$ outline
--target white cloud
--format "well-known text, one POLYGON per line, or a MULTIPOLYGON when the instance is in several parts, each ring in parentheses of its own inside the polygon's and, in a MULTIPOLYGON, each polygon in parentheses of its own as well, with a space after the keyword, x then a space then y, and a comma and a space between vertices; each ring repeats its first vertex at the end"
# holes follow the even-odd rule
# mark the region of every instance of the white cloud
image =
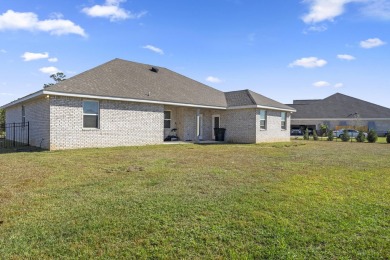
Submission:
POLYGON ((75 24, 71 20, 57 19, 39 20, 37 14, 30 12, 15 12, 12 10, 8 10, 8 11, 0 15, 0 31, 9 30, 16 30, 39 31, 47 32, 53 35, 57 35, 76 34, 81 36, 86 37, 86 35, 83 28, 75 24))
POLYGON ((23 61, 29 61, 43 59, 47 59, 49 56, 48 52, 40 53, 25 52, 21 57, 25 60, 23 61))
POLYGON ((313 82, 313 86, 320 88, 323 87, 327 87, 331 85, 329 82, 323 81, 319 81, 314 83, 313 82))
POLYGON ((302 19, 305 23, 310 24, 326 21, 333 21, 337 17, 341 15, 345 12, 346 6, 349 4, 357 3, 362 5, 362 8, 360 8, 361 14, 378 19, 390 20, 390 0, 303 0, 303 2, 308 4, 310 9, 308 13, 303 16, 302 19))
POLYGON ((52 19, 61 19, 65 16, 61 13, 55 12, 52 13, 48 16, 52 19))
POLYGON ((222 81, 222 80, 216 77, 210 76, 206 78, 206 82, 207 81, 211 83, 221 83, 222 81))
POLYGON ((126 0, 106 0, 106 5, 118 5, 122 2, 126 2, 126 0))
MULTIPOLYGON (((332 84, 326 81, 319 81, 314 83, 313 82, 313 86, 319 88, 327 87, 331 87, 332 85, 332 84)), ((339 88, 343 87, 343 83, 337 83, 333 85, 333 88, 339 88)))
POLYGON ((42 59, 46 59, 50 62, 57 62, 58 60, 58 58, 54 57, 49 57, 49 53, 48 52, 38 53, 26 52, 21 56, 24 60, 25 61, 30 61, 42 59))
POLYGON ((57 68, 53 66, 49 66, 51 67, 43 67, 39 69, 40 72, 51 75, 53 74, 57 74, 56 73, 61 71, 57 68))
POLYGON ((322 67, 326 65, 327 63, 327 61, 316 57, 306 57, 308 58, 303 58, 296 60, 290 64, 289 63, 289 67, 298 67, 311 68, 322 67))
POLYGON ((388 20, 390 19, 390 1, 388 0, 369 0, 370 4, 363 8, 362 9, 363 15, 364 13, 367 17, 368 16, 381 19, 388 20))
POLYGON ((2 92, 4 93, 0 93, 0 96, 14 96, 14 94, 12 93, 8 93, 2 92))
POLYGON ((336 17, 344 13, 344 7, 347 3, 351 2, 355 2, 359 0, 306 0, 306 2, 310 4, 310 9, 309 13, 305 14, 302 18, 303 21, 308 24, 311 23, 316 23, 328 20, 331 21, 336 17))
POLYGON ((329 28, 325 25, 324 24, 320 25, 315 25, 308 27, 305 31, 305 33, 310 32, 323 32, 327 30, 329 28))
POLYGON ((346 54, 341 54, 337 55, 337 57, 338 59, 351 61, 356 59, 354 56, 346 54))
POLYGON ((387 43, 383 41, 378 38, 371 38, 360 42, 360 46, 363 48, 369 49, 370 48, 378 47, 386 44, 387 43))
POLYGON ((150 50, 161 55, 164 55, 164 51, 161 49, 157 47, 150 45, 145 45, 147 46, 143 46, 142 48, 150 50))
POLYGON ((91 7, 86 7, 82 9, 82 13, 83 12, 89 16, 94 17, 98 17, 109 18, 111 22, 112 21, 124 20, 129 19, 138 19, 145 15, 148 12, 133 13, 120 7, 119 6, 121 2, 127 2, 124 0, 106 0, 104 4, 102 5, 95 5, 91 7))
POLYGON ((0 49, 0 53, 7 53, 7 51, 3 49, 0 49))

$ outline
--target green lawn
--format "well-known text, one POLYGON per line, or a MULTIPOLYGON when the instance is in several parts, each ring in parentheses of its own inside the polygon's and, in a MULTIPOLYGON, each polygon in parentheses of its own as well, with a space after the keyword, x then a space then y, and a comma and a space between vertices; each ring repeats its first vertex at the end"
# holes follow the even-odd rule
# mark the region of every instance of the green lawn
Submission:
POLYGON ((0 153, 0 259, 63 258, 126 258, 201 259, 244 258, 253 259, 390 259, 390 144, 371 144, 332 142, 294 141, 290 143, 250 145, 170 145, 25 153, 0 153))

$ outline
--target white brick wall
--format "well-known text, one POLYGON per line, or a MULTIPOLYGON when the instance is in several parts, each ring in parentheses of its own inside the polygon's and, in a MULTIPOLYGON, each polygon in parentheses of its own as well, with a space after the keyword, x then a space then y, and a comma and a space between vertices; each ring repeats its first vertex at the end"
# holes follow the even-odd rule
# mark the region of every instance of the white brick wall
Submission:
POLYGON ((267 119, 266 123, 267 125, 266 130, 260 130, 260 111, 258 108, 256 111, 256 143, 267 142, 285 142, 290 141, 290 131, 291 113, 287 112, 286 125, 286 130, 281 129, 281 111, 267 110, 267 119))
POLYGON ((228 110, 221 114, 221 122, 222 127, 226 128, 225 137, 225 141, 233 143, 256 143, 256 109, 235 109, 233 110, 228 110))
MULTIPOLYGON (((175 118, 174 122, 174 126, 176 126, 178 130, 178 135, 180 139, 185 141, 187 140, 196 141, 196 126, 197 122, 196 120, 197 112, 197 108, 191 108, 179 107, 175 108, 173 107, 169 107, 174 111, 175 118)), ((222 116, 225 112, 224 110, 220 110, 200 109, 200 113, 203 117, 203 127, 202 140, 212 140, 213 129, 212 126, 212 115, 221 115, 221 122, 223 122, 222 116)), ((220 126, 223 127, 223 125, 220 126)))
MULTIPOLYGON (((47 149, 49 148, 50 135, 49 132, 49 100, 46 98, 39 98, 23 103, 25 107, 25 118, 26 122, 30 122, 30 145, 40 147, 47 149)), ((22 123, 22 105, 16 105, 6 109, 6 123, 22 123)))
POLYGON ((168 136, 173 128, 178 128, 178 123, 177 123, 179 118, 178 111, 178 107, 172 106, 164 106, 164 111, 171 111, 171 127, 169 128, 164 128, 164 138, 168 136))
MULTIPOLYGON (((50 96, 50 98, 40 98, 24 103, 26 114, 26 121, 30 121, 30 144, 34 146, 40 146, 43 138, 42 147, 53 150, 93 147, 104 147, 138 145, 155 144, 163 144, 164 137, 169 133, 169 129, 164 129, 164 110, 172 110, 171 128, 177 128, 180 140, 196 140, 196 120, 197 108, 166 106, 153 104, 100 100, 100 115, 99 120, 100 124, 98 129, 83 129, 83 114, 82 103, 83 99, 70 97, 50 96)), ((281 130, 281 124, 280 111, 267 111, 267 131, 260 130, 260 122, 259 109, 251 109, 220 110, 200 109, 203 118, 203 140, 212 140, 213 133, 212 120, 213 115, 220 115, 221 127, 226 128, 225 141, 233 143, 250 143, 284 141, 290 141, 290 113, 287 113, 287 130, 281 130)), ((6 109, 6 123, 21 122, 22 106, 18 105, 6 109)))
MULTIPOLYGON (((252 109, 219 110, 201 109, 199 113, 203 115, 203 140, 212 140, 213 129, 212 126, 212 115, 220 115, 221 128, 226 128, 225 137, 225 141, 232 143, 250 143, 271 142, 290 141, 290 113, 287 113, 287 126, 286 130, 281 130, 281 111, 267 111, 267 130, 260 130, 260 122, 259 109, 252 109)), ((165 110, 172 110, 172 124, 171 128, 175 127, 179 130, 177 132, 180 140, 196 140, 196 117, 197 109, 190 108, 166 106, 165 110)))
POLYGON ((162 144, 164 136, 163 125, 164 117, 163 113, 164 109, 163 105, 100 100, 100 125, 99 129, 83 129, 83 114, 82 103, 83 99, 79 98, 61 97, 52 96, 50 100, 51 113, 50 120, 50 134, 51 138, 50 149, 54 150, 59 149, 63 149, 93 147, 101 147, 124 146, 135 145, 162 144))

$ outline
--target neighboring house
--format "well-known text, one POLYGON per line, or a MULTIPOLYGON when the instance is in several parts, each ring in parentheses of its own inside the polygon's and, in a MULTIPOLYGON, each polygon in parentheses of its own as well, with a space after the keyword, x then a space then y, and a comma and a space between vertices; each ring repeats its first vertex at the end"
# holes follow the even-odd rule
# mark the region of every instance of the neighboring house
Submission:
POLYGON ((111 61, 56 84, 5 105, 7 123, 26 121, 30 121, 30 144, 53 150, 90 147, 104 147, 155 144, 161 144, 172 129, 176 128, 179 139, 183 141, 215 140, 213 128, 226 128, 225 141, 233 143, 250 143, 284 141, 289 141, 290 118, 295 109, 248 90, 234 91, 225 93, 164 68, 117 59, 111 61))
POLYGON ((293 104, 289 105, 298 111, 292 115, 291 124, 291 128, 310 128, 319 130, 321 124, 326 124, 330 129, 353 128, 368 130, 372 129, 378 131, 376 132, 384 133, 390 129, 390 109, 339 93, 337 93, 324 99, 316 100, 294 100, 293 104))

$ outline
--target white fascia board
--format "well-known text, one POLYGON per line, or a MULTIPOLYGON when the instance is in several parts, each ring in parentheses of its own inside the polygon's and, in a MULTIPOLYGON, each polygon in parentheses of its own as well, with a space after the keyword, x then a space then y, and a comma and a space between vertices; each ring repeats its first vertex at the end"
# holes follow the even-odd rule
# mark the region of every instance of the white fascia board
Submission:
POLYGON ((242 109, 246 109, 257 108, 257 106, 255 105, 250 105, 246 106, 240 106, 228 107, 227 110, 231 110, 242 109))
POLYGON ((250 105, 248 106, 240 106, 230 107, 226 108, 229 110, 240 109, 245 109, 256 108, 272 110, 280 111, 295 112, 297 111, 294 109, 285 109, 273 107, 268 106, 254 105, 250 105))
POLYGON ((302 119, 296 118, 291 118, 291 121, 350 121, 367 120, 374 120, 372 121, 378 120, 382 120, 386 121, 390 120, 390 118, 300 118, 302 119))
POLYGON ((11 102, 0 107, 2 109, 4 109, 18 104, 24 102, 28 100, 33 99, 40 96, 44 94, 44 90, 40 90, 38 91, 33 93, 18 99, 11 102))
POLYGON ((146 100, 127 98, 112 97, 106 96, 100 96, 81 94, 65 93, 61 92, 47 91, 43 91, 43 94, 47 95, 62 96, 73 97, 82 98, 93 99, 106 100, 119 101, 134 102, 141 103, 160 104, 165 105, 180 106, 189 107, 200 108, 215 109, 222 110, 226 110, 226 108, 224 107, 211 106, 181 103, 170 102, 162 101, 146 100))
POLYGON ((296 112, 296 110, 294 109, 285 109, 273 107, 265 106, 257 105, 257 108, 269 109, 272 110, 283 111, 292 112, 296 112))

